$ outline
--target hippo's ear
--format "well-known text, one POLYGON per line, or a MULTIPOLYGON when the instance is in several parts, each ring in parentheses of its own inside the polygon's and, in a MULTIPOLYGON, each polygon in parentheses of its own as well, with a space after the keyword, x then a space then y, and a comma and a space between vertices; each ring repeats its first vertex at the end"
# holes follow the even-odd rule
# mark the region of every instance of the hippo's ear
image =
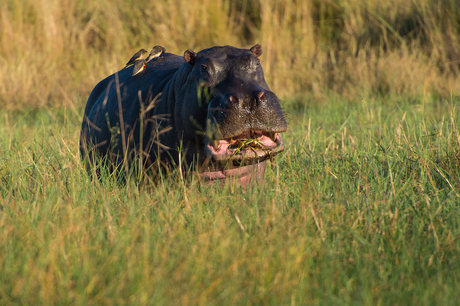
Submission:
POLYGON ((251 47, 250 51, 257 57, 259 57, 262 53, 262 48, 260 44, 257 44, 252 47, 251 47))
POLYGON ((194 65, 197 54, 191 50, 190 51, 189 49, 184 52, 184 59, 188 64, 193 65, 194 65))

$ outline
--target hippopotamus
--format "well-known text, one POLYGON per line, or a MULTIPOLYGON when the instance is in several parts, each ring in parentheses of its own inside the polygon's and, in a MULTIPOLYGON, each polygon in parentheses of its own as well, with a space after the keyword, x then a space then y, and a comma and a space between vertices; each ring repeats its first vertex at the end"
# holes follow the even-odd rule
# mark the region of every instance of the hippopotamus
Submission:
POLYGON ((81 127, 80 150, 82 158, 103 158, 118 168, 127 170, 135 164, 136 156, 140 157, 144 168, 165 168, 180 167, 187 172, 197 173, 205 181, 236 180, 244 186, 253 181, 260 182, 263 178, 267 160, 284 150, 284 142, 280 133, 287 131, 287 124, 277 97, 267 85, 259 58, 263 49, 258 44, 249 49, 243 49, 230 46, 215 46, 196 53, 187 49, 182 56, 164 52, 154 60, 147 62, 144 70, 133 76, 133 66, 120 70, 98 83, 88 98, 81 127))

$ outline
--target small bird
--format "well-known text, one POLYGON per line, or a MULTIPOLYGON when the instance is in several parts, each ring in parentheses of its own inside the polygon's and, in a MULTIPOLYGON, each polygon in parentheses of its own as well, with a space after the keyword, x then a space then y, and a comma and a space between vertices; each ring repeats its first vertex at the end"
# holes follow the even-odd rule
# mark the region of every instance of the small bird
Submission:
POLYGON ((131 58, 126 64, 125 68, 134 64, 136 60, 142 59, 143 55, 147 53, 148 52, 144 49, 140 49, 137 53, 134 54, 131 58))
POLYGON ((165 48, 159 45, 156 45, 151 51, 147 58, 146 57, 146 62, 150 62, 149 61, 157 58, 161 56, 166 50, 165 48))
POLYGON ((134 62, 134 67, 133 71, 132 76, 134 76, 138 74, 146 68, 146 61, 143 59, 139 59, 134 62))

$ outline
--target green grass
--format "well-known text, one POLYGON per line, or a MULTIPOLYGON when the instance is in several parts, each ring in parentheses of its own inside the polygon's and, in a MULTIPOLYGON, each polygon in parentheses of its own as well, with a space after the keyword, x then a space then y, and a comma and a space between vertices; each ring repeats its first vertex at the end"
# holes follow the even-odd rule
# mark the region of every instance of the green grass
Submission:
POLYGON ((275 158, 276 164, 268 168, 264 185, 245 190, 232 186, 200 185, 194 177, 185 182, 176 174, 161 180, 157 186, 138 187, 131 181, 121 187, 111 178, 92 182, 79 159, 78 142, 81 110, 62 109, 55 111, 45 109, 15 114, 0 113, 0 305, 40 304, 227 305, 304 305, 308 304, 329 305, 359 304, 408 305, 456 304, 459 299, 460 245, 460 162, 458 97, 446 100, 430 100, 366 99, 351 102, 336 97, 324 104, 312 104, 301 110, 287 109, 289 129, 285 134, 286 151, 275 158))

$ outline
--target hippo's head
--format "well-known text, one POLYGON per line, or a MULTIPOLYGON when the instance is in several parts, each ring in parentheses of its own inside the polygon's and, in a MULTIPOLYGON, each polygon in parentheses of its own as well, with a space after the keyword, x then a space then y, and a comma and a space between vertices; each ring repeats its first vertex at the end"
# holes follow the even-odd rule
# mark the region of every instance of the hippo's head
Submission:
POLYGON ((266 160, 285 149, 280 133, 286 131, 287 125, 277 97, 269 88, 265 80, 259 57, 262 53, 261 45, 256 45, 250 49, 240 49, 229 46, 211 48, 203 50, 198 53, 188 50, 184 53, 184 58, 187 63, 187 78, 179 96, 183 97, 175 107, 175 122, 183 132, 183 139, 189 139, 196 144, 195 148, 190 148, 192 154, 199 153, 200 157, 202 177, 209 180, 235 178, 240 179, 243 185, 252 179, 259 179, 263 177, 266 160))

